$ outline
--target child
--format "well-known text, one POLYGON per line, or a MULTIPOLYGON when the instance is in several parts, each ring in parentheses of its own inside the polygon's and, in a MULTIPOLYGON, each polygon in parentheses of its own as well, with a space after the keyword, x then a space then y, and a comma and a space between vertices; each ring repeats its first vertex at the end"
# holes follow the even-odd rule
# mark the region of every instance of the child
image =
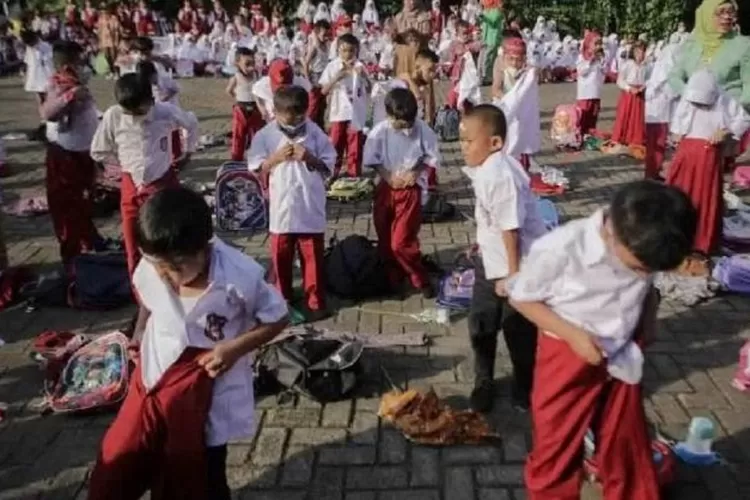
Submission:
POLYGON ((645 94, 646 144, 645 179, 661 179, 661 171, 666 151, 669 134, 669 124, 678 96, 674 92, 668 82, 668 78, 672 69, 675 65, 679 47, 675 45, 668 45, 662 51, 654 66, 646 86, 645 94))
POLYGON ((541 132, 539 101, 538 74, 536 68, 527 65, 527 56, 526 45, 522 38, 514 37, 505 37, 503 44, 503 56, 498 58, 494 69, 493 84, 495 104, 503 110, 508 124, 508 131, 505 152, 519 161, 527 171, 530 166, 530 156, 541 149, 541 132))
MULTIPOLYGON (((645 138, 645 100, 644 95, 647 72, 647 66, 645 62, 645 44, 638 40, 634 45, 632 51, 632 59, 625 62, 619 70, 617 83, 621 90, 616 112, 616 117, 611 140, 616 143, 625 146, 640 146, 644 144, 645 138)), ((624 148, 614 148, 613 153, 621 150, 624 148)))
POLYGON ((424 298, 433 298, 434 291, 421 260, 420 246, 418 236, 421 224, 421 194, 427 187, 426 168, 437 168, 440 160, 437 137, 430 127, 417 117, 418 109, 417 101, 412 91, 396 87, 385 96, 385 107, 388 119, 377 124, 369 133, 364 148, 364 165, 375 170, 381 180, 376 187, 373 205, 373 220, 378 238, 378 247, 386 263, 390 283, 396 289, 405 275, 413 287, 420 290, 424 298))
POLYGON ((232 129, 231 160, 236 161, 244 161, 247 148, 251 142, 253 137, 263 126, 264 122, 253 97, 252 88, 257 78, 257 73, 255 69, 255 55, 253 51, 245 47, 237 47, 235 55, 236 72, 229 80, 226 91, 235 100, 232 117, 232 129))
MULTIPOLYGON (((164 72, 160 73, 158 67, 159 63, 153 62, 147 59, 140 59, 135 68, 136 72, 143 80, 151 85, 154 98, 158 102, 164 102, 179 107, 179 88, 176 82, 164 72)), ((182 155, 182 136, 179 128, 172 131, 171 142, 172 159, 175 165, 182 155)))
POLYGON ((590 31, 584 36, 581 55, 576 67, 577 71, 577 105, 580 111, 580 127, 582 135, 590 135, 595 131, 601 106, 601 93, 605 77, 603 40, 601 34, 595 31, 590 31))
MULTIPOLYGON (((34 94, 37 100, 38 105, 42 105, 45 101, 48 83, 51 76, 54 71, 52 57, 52 48, 50 44, 40 39, 37 33, 30 31, 23 31, 21 34, 21 39, 25 46, 24 60, 25 70, 25 81, 24 90, 34 94)), ((39 138, 44 137, 44 122, 42 122, 37 131, 39 138)))
POLYGON ((46 183, 46 193, 53 225, 60 247, 61 259, 67 273, 72 275, 74 258, 84 252, 93 250, 94 240, 98 235, 92 219, 93 213, 92 199, 97 171, 95 164, 88 152, 99 122, 96 105, 87 88, 85 79, 81 77, 84 64, 82 57, 83 48, 74 42, 60 41, 53 46, 53 58, 56 72, 51 76, 48 97, 40 107, 41 118, 47 122, 46 183))
POLYGON ((359 46, 359 40, 352 34, 344 34, 338 40, 338 57, 330 62, 321 76, 320 81, 322 95, 330 97, 329 120, 331 124, 330 135, 338 156, 334 176, 338 177, 343 159, 347 159, 347 174, 351 177, 359 177, 362 163, 362 147, 364 140, 363 130, 367 116, 367 103, 371 85, 364 66, 357 58, 359 46))
POLYGON ((156 193, 142 206, 137 223, 138 244, 145 254, 134 275, 134 285, 143 304, 139 325, 140 353, 136 362, 126 399, 106 433, 89 484, 88 500, 137 499, 150 490, 152 498, 210 499, 229 500, 231 496, 226 476, 227 441, 248 437, 253 431, 253 378, 248 354, 275 338, 287 324, 287 309, 281 297, 263 281, 264 269, 249 257, 213 236, 211 211, 201 196, 184 188, 173 188, 156 193))
POLYGON ((494 396, 493 381, 498 332, 502 329, 513 366, 514 381, 512 395, 514 406, 523 411, 528 410, 531 391, 536 343, 536 328, 508 304, 505 288, 506 281, 518 272, 521 259, 526 253, 534 240, 546 233, 545 223, 538 212, 536 198, 530 190, 530 180, 518 161, 503 151, 507 135, 507 124, 503 111, 493 105, 483 104, 475 107, 465 113, 460 126, 460 141, 467 166, 463 171, 471 179, 476 201, 477 241, 482 259, 477 263, 475 281, 469 316, 469 331, 475 362, 475 385, 471 395, 471 405, 476 411, 487 412, 492 408, 494 396))
POLYGON ((285 86, 276 90, 274 98, 275 120, 264 127, 256 136, 251 145, 249 153, 249 168, 269 176, 270 223, 272 265, 277 285, 287 302, 292 300, 292 279, 295 248, 299 250, 302 267, 304 289, 309 321, 317 321, 327 316, 325 294, 323 261, 324 253, 324 235, 327 224, 326 215, 326 179, 331 175, 336 158, 336 152, 324 131, 306 117, 308 98, 306 90, 297 86, 285 86))
POLYGON ((288 60, 284 59, 274 59, 269 66, 268 75, 259 79, 252 87, 252 92, 259 111, 265 123, 275 120, 274 97, 276 91, 283 86, 290 85, 300 86, 309 92, 311 88, 310 82, 305 77, 294 76, 294 71, 288 60))
POLYGON ((750 128, 750 118, 736 100, 721 92, 715 75, 707 70, 698 70, 689 80, 672 119, 671 131, 680 141, 667 175, 667 183, 680 189, 689 196, 698 212, 698 227, 693 249, 709 256, 719 250, 722 235, 724 206, 723 197, 723 167, 727 140, 731 138, 738 139, 750 128))
POLYGON ((145 201, 157 191, 178 185, 177 175, 172 167, 170 141, 174 128, 187 129, 187 151, 175 164, 186 165, 197 144, 198 132, 197 119, 190 113, 186 113, 176 106, 162 102, 155 103, 151 85, 142 81, 137 74, 126 74, 116 82, 115 93, 117 104, 109 108, 102 117, 91 144, 91 156, 96 161, 104 163, 117 163, 122 167, 121 202, 122 231, 129 272, 132 277, 140 256, 136 241, 136 220, 138 211, 145 201))
POLYGON ((658 297, 654 288, 652 273, 671 270, 679 266, 690 253, 696 225, 696 213, 689 199, 679 190, 651 181, 640 181, 625 186, 616 193, 608 209, 599 210, 587 218, 571 222, 536 241, 517 274, 506 285, 512 306, 535 324, 539 331, 531 406, 533 445, 525 470, 527 494, 531 500, 555 498, 580 498, 582 477, 582 443, 590 428, 597 439, 597 458, 605 499, 660 499, 640 387, 644 358, 639 344, 647 343, 655 326, 658 297))

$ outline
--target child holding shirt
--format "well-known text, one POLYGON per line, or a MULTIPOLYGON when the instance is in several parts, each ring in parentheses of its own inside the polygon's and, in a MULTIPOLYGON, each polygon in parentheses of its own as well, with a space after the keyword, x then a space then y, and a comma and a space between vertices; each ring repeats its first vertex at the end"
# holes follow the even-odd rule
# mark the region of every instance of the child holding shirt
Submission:
POLYGON ((604 54, 602 36, 598 32, 590 31, 586 35, 583 41, 581 57, 577 64, 577 105, 581 113, 580 120, 581 135, 590 135, 596 128, 601 105, 601 91, 605 81, 604 54))

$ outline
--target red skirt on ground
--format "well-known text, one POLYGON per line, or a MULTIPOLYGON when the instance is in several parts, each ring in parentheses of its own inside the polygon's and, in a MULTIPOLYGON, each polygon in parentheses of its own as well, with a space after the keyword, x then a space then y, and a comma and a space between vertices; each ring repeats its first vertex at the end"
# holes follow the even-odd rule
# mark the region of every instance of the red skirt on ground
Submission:
POLYGON ((645 176, 646 179, 656 179, 659 175, 664 162, 669 133, 669 125, 666 123, 646 123, 646 143, 645 176))
POLYGON ((580 123, 581 133, 585 135, 590 135, 596 128, 601 107, 601 99, 583 99, 577 101, 577 106, 580 111, 580 123))
POLYGON ((680 143, 670 166, 666 181, 670 185, 677 187, 689 196, 698 212, 698 226, 694 246, 695 250, 708 254, 715 253, 720 247, 723 225, 723 165, 722 148, 712 145, 708 141, 701 139, 684 138, 680 143))
POLYGON ((616 143, 631 146, 635 145, 642 146, 645 142, 645 98, 643 93, 635 94, 626 91, 622 91, 618 102, 614 127, 612 135, 612 140, 616 143))

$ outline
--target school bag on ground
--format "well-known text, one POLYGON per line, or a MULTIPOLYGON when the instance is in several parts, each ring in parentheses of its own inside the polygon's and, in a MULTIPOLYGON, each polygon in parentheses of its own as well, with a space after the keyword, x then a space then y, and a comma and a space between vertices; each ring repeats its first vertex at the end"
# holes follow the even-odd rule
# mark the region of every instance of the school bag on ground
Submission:
MULTIPOLYGON (((669 485, 675 480, 677 472, 677 459, 671 447, 665 442, 659 439, 655 439, 651 441, 652 453, 652 457, 659 486, 664 487, 669 485)), ((594 458, 595 447, 593 434, 590 430, 585 439, 585 449, 584 470, 591 482, 599 482, 599 468, 594 458)))
POLYGON ((554 113, 550 133, 550 137, 558 149, 580 149, 582 144, 582 137, 580 124, 581 116, 581 110, 574 104, 561 104, 556 107, 554 113))
POLYGON ((475 280, 475 269, 470 259, 460 255, 454 264, 453 269, 442 277, 439 283, 438 294, 436 301, 439 306, 453 310, 468 310, 470 306, 473 295, 473 288, 475 280))
MULTIPOLYGON (((273 379, 283 388, 289 391, 301 393, 314 400, 324 403, 346 399, 357 386, 361 378, 362 368, 360 359, 363 351, 363 344, 357 341, 349 342, 332 339, 318 339, 295 335, 267 346, 257 358, 255 371, 273 379)), ((258 383, 263 384, 261 376, 258 383)))
POLYGON ((750 257, 742 254, 720 258, 713 269, 712 276, 720 285, 722 289, 732 292, 748 295, 750 292, 750 257))
POLYGON ((441 222, 452 219, 456 216, 457 210, 455 205, 449 202, 447 202, 444 196, 434 193, 430 193, 425 204, 422 207, 422 223, 432 223, 441 222))
POLYGON ((458 140, 459 134, 460 114, 456 108, 445 106, 437 112, 434 129, 441 141, 450 142, 458 140))
POLYGON ((133 297, 125 254, 120 252, 111 252, 109 253, 95 253, 83 254, 76 257, 73 263, 74 269, 74 280, 68 285, 67 296, 68 305, 73 308, 103 310, 116 308, 133 302, 133 297))
POLYGON ((256 175, 249 171, 246 162, 226 162, 219 169, 217 173, 215 192, 215 206, 216 222, 219 229, 226 231, 262 231, 268 227, 268 207, 262 184, 256 175))
POLYGON ((362 177, 355 177, 353 178, 345 177, 334 180, 327 191, 327 198, 334 201, 347 202, 357 201, 366 198, 371 197, 374 191, 374 186, 371 179, 362 177))
POLYGON ((325 272, 327 288, 333 294, 343 298, 358 299, 381 296, 387 294, 390 288, 384 263, 375 244, 362 235, 350 235, 340 241, 332 240, 330 248, 326 251, 325 262, 325 272))

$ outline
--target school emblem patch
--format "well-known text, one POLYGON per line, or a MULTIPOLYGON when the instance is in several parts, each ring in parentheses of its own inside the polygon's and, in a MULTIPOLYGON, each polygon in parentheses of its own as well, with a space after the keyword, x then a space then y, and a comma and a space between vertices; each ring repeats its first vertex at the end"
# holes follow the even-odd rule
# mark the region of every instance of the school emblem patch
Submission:
POLYGON ((168 142, 169 142, 167 137, 162 137, 160 140, 160 149, 164 152, 166 152, 168 149, 168 142))
POLYGON ((223 329, 228 320, 224 317, 213 313, 209 313, 206 318, 206 325, 204 331, 206 337, 215 342, 223 340, 225 338, 223 329))

